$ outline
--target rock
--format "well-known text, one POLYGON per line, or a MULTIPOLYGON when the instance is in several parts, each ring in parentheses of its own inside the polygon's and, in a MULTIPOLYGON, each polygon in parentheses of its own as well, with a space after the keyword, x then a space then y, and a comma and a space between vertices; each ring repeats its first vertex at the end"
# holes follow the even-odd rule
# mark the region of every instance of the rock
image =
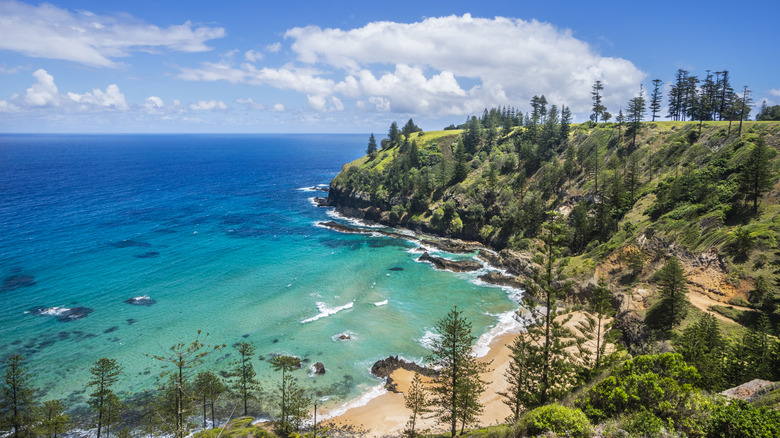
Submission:
POLYGON ((340 340, 350 340, 351 338, 351 336, 349 334, 343 333, 338 336, 339 341, 340 340))
POLYGON ((750 402, 754 400, 763 394, 771 390, 774 386, 773 382, 759 379, 755 379, 736 387, 728 389, 720 393, 730 399, 736 398, 750 402))
POLYGON ((456 261, 450 260, 435 256, 431 256, 428 252, 424 252, 418 259, 420 261, 426 261, 432 263, 437 269, 448 270, 456 272, 464 272, 475 271, 481 269, 483 265, 478 262, 470 260, 456 261))
POLYGON ((390 356, 384 359, 375 362, 371 369, 371 373, 376 376, 382 378, 388 378, 392 372, 400 368, 426 375, 431 375, 432 371, 415 363, 400 359, 396 356, 390 356))
POLYGON ((480 276, 478 278, 483 281, 495 285, 502 286, 506 286, 519 289, 526 289, 524 282, 520 278, 516 277, 508 276, 498 272, 490 272, 480 276))
POLYGON ((0 286, 0 292, 5 292, 14 290, 20 288, 25 287, 29 287, 34 286, 36 282, 33 276, 27 275, 22 275, 18 274, 7 277, 3 281, 2 286, 0 286))
POLYGON ((326 370, 324 366, 321 362, 317 362, 311 366, 314 375, 321 375, 325 374, 326 370))
POLYGON ((470 253, 484 248, 484 245, 474 242, 469 242, 457 239, 443 238, 426 238, 421 239, 424 244, 432 246, 442 251, 453 253, 470 253))
POLYGON ((322 197, 314 197, 314 203, 315 201, 317 207, 326 207, 330 206, 330 204, 328 198, 322 197))

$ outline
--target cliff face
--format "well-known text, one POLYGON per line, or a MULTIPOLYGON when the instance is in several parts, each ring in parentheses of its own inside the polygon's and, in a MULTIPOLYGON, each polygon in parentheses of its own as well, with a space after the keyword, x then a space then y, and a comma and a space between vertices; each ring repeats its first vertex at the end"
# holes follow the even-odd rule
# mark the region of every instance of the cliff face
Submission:
MULTIPOLYGON (((328 202, 347 215, 434 234, 479 242, 495 250, 533 251, 541 225, 550 210, 559 211, 568 225, 563 237, 564 255, 571 258, 569 273, 587 287, 596 274, 609 276, 617 286, 626 274, 626 255, 636 248, 647 260, 662 261, 667 255, 677 255, 694 277, 690 280, 706 294, 727 298, 736 295, 747 297, 745 287, 760 276, 776 282, 776 265, 780 264, 777 237, 780 233, 780 153, 780 122, 752 122, 745 124, 741 138, 723 122, 659 122, 642 124, 634 144, 624 128, 615 124, 573 125, 564 130, 554 124, 536 128, 518 127, 477 132, 447 131, 415 133, 388 143, 377 153, 348 163, 331 183, 328 202), (751 199, 749 180, 750 158, 761 145, 766 145, 767 185, 751 199), (756 212, 751 207, 755 200, 761 206, 756 212)), ((637 280, 648 281, 652 271, 645 269, 637 280)))

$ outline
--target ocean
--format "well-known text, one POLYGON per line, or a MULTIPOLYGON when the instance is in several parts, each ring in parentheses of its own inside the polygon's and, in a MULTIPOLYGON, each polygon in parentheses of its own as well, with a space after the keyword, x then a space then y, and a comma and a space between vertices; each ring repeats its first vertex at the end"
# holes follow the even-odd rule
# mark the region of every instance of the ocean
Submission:
POLYGON ((124 368, 116 389, 135 394, 154 388, 163 365, 148 355, 161 354, 174 343, 194 341, 199 329, 208 334, 207 344, 228 344, 223 351, 210 355, 202 368, 225 372, 237 355, 231 345, 243 341, 255 343, 258 353, 253 362, 263 388, 273 390, 279 378, 266 361, 274 353, 301 357, 306 365, 293 373, 303 387, 313 389, 334 413, 381 392, 382 382, 369 372, 372 363, 393 354, 420 362, 427 354, 435 323, 456 304, 471 321, 482 351, 493 335, 512 326, 511 312, 518 307, 518 292, 480 284, 475 273, 438 272, 429 264, 415 261, 421 251, 409 241, 377 236, 341 234, 317 225, 324 220, 346 221, 329 208, 315 207, 313 197, 327 195, 311 187, 326 187, 344 164, 365 154, 367 135, 0 135, 0 359, 21 352, 44 399, 63 398, 73 407, 84 403, 90 364, 102 357, 114 358, 124 368), (327 374, 313 377, 307 366, 321 361, 327 374))

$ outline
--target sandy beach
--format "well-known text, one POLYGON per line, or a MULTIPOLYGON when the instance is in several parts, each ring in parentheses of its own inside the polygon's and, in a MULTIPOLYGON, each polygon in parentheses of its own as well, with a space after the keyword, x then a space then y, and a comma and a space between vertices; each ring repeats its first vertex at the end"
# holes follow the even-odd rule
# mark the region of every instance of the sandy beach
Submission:
MULTIPOLYGON (((367 404, 347 410, 344 414, 323 422, 323 426, 329 425, 335 428, 355 431, 366 437, 397 437, 405 427, 411 413, 404 405, 403 393, 407 391, 414 376, 413 372, 403 369, 397 369, 390 375, 401 393, 389 392, 370 400, 367 404)), ((485 408, 479 424, 484 426, 502 423, 511 414, 499 393, 505 390, 507 385, 504 375, 509 363, 509 345, 517 334, 510 333, 496 337, 490 345, 490 351, 479 361, 491 363, 489 372, 482 375, 483 379, 490 382, 480 400, 485 408)), ((436 424, 433 418, 418 420, 418 429, 428 429, 432 431, 445 430, 444 426, 436 424)))

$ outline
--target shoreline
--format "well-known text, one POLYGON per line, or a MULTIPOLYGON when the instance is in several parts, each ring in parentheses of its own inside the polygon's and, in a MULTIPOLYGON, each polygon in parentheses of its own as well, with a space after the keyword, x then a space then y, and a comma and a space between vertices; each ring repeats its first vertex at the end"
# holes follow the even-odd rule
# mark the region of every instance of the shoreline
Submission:
MULTIPOLYGON (((389 375, 398 392, 391 392, 386 389, 386 383, 382 383, 340 406, 323 413, 322 427, 331 427, 333 436, 346 436, 355 435, 371 437, 399 436, 409 419, 410 412, 405 406, 404 395, 416 373, 399 367, 389 375)), ((510 362, 510 352, 508 347, 517 335, 522 332, 524 324, 517 319, 516 311, 524 308, 519 301, 525 291, 506 283, 501 284, 479 277, 474 281, 502 289, 517 302, 518 309, 496 315, 496 324, 477 338, 472 348, 479 361, 491 364, 488 371, 481 376, 489 382, 480 399, 485 409, 478 423, 482 426, 501 424, 512 413, 499 394, 505 391, 507 384, 504 375, 510 362)), ((332 206, 324 206, 333 208, 327 214, 333 219, 344 221, 347 225, 337 223, 319 222, 314 225, 342 233, 353 233, 382 236, 406 240, 419 246, 422 250, 448 252, 454 254, 476 251, 479 262, 483 267, 507 277, 517 278, 504 266, 497 266, 479 255, 483 250, 496 257, 496 251, 481 244, 419 233, 406 228, 397 228, 345 215, 332 206), (393 231, 378 231, 381 227, 393 231)), ((428 418, 418 419, 419 430, 428 429, 432 431, 444 430, 444 426, 440 426, 427 414, 428 418)), ((452 269, 443 269, 456 274, 452 269)), ((423 376, 424 382, 431 379, 423 376)))
MULTIPOLYGON (((372 398, 362 405, 349 407, 343 413, 329 418, 321 423, 323 427, 331 427, 337 436, 353 433, 363 436, 377 438, 389 436, 399 436, 406 425, 411 413, 405 406, 404 395, 416 373, 400 368, 393 371, 390 376, 398 389, 398 393, 386 391, 372 398)), ((485 410, 478 421, 481 427, 492 425, 501 424, 511 413, 509 407, 503 403, 503 398, 498 394, 506 390, 507 384, 504 375, 510 363, 510 352, 508 347, 518 333, 503 333, 492 340, 486 354, 478 359, 482 363, 490 363, 488 372, 481 375, 489 383, 480 398, 485 410)), ((446 426, 440 425, 428 414, 422 419, 418 419, 418 430, 428 429, 432 432, 445 431, 446 426)), ((429 382, 429 378, 423 377, 423 382, 429 382)))

